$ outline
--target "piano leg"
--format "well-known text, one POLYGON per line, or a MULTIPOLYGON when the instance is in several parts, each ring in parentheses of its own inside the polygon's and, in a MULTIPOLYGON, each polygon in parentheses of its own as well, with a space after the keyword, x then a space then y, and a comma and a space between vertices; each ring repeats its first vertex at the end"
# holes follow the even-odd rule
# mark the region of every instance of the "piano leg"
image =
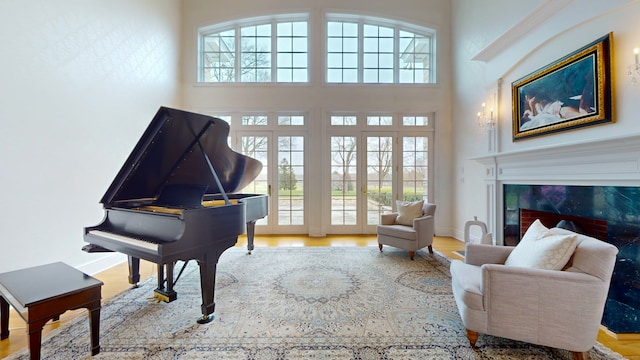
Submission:
POLYGON ((173 289, 173 268, 175 263, 171 262, 166 264, 166 291, 165 288, 164 264, 157 264, 158 283, 158 287, 154 291, 154 298, 168 303, 173 301, 177 299, 177 293, 173 289))
POLYGON ((217 263, 222 253, 227 249, 233 246, 237 243, 237 236, 224 239, 220 239, 215 247, 209 249, 204 253, 200 257, 196 258, 199 266, 201 287, 202 300, 201 311, 203 315, 202 318, 198 319, 197 323, 201 324, 210 323, 214 318, 213 314, 215 307, 214 298, 217 263))
POLYGON ((252 221, 247 222, 247 242, 248 240, 247 246, 248 254, 251 254, 252 250, 254 250, 254 240, 255 228, 256 220, 252 220, 252 221))
POLYGON ((139 273, 140 265, 140 260, 141 259, 130 256, 128 256, 129 277, 128 278, 129 283, 133 285, 134 288, 138 287, 138 283, 140 280, 140 271, 139 273))
POLYGON ((198 261, 200 272, 202 302, 201 309, 203 317, 196 321, 200 324, 210 323, 214 318, 213 314, 215 307, 214 298, 215 280, 217 263, 217 259, 213 259, 213 261, 198 261))
POLYGON ((156 264, 157 268, 157 290, 164 290, 164 283, 165 279, 164 268, 164 264, 156 264))

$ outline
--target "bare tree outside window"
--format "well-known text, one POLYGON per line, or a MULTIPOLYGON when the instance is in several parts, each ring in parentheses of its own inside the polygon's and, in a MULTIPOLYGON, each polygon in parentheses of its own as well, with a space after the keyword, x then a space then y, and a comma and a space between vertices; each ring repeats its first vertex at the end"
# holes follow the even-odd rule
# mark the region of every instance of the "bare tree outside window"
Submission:
POLYGON ((235 30, 230 30, 208 35, 203 37, 203 80, 206 82, 235 82, 235 30))
POLYGON ((345 136, 345 137, 337 136, 332 138, 332 173, 338 175, 339 179, 333 182, 333 189, 344 192, 353 191, 353 182, 351 179, 351 173, 355 168, 354 164, 356 159, 356 142, 354 137, 345 136))
POLYGON ((233 24, 232 29, 211 33, 202 32, 200 53, 201 69, 200 81, 207 82, 275 82, 309 82, 308 65, 309 44, 308 39, 308 22, 302 19, 298 21, 286 21, 270 20, 261 24, 245 26, 233 24))

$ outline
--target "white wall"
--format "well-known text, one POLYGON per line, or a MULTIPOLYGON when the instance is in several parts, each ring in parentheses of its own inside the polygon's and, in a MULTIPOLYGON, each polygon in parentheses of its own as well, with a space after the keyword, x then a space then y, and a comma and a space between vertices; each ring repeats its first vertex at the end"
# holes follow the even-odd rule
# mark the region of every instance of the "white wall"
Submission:
POLYGON ((84 227, 99 224, 104 213, 99 201, 146 126, 161 105, 175 106, 179 105, 178 86, 180 16, 178 3, 172 0, 55 0, 1 0, 0 5, 0 42, 2 49, 0 61, 0 196, 2 203, 0 210, 0 272, 55 261, 63 261, 91 273, 100 270, 103 255, 82 253, 84 227))
POLYGON ((626 67, 633 62, 633 48, 640 46, 640 2, 625 0, 608 1, 588 0, 573 1, 569 0, 517 2, 499 0, 479 2, 471 0, 454 0, 452 7, 452 35, 454 66, 453 126, 456 176, 454 198, 456 237, 463 238, 464 223, 476 215, 482 220, 492 217, 484 181, 487 176, 485 166, 471 159, 489 152, 487 135, 474 124, 482 102, 489 98, 496 81, 502 77, 504 83, 500 89, 497 152, 502 153, 527 151, 577 142, 594 142, 599 139, 617 137, 640 133, 637 121, 637 104, 640 99, 640 87, 632 87, 626 77, 626 67), (511 83, 528 74, 609 33, 613 33, 612 64, 615 124, 586 128, 532 139, 513 142, 511 132, 511 83), (527 29, 514 38, 509 37, 522 29, 527 29), (485 61, 471 60, 479 54, 485 61), (536 15, 550 10, 549 14, 540 17, 536 15), (527 19, 536 19, 531 24, 527 19))
MULTIPOLYGON (((436 156, 434 169, 435 177, 435 192, 430 200, 438 204, 436 230, 438 234, 445 235, 451 230, 450 177, 451 150, 450 137, 450 5, 448 1, 428 0, 405 0, 393 2, 385 0, 352 1, 334 0, 284 0, 276 1, 248 0, 236 2, 228 2, 223 6, 207 0, 188 0, 183 2, 183 105, 190 110, 215 114, 239 111, 307 111, 312 122, 326 121, 327 111, 376 111, 425 113, 436 112, 436 156), (436 29, 437 35, 438 83, 433 85, 410 87, 378 85, 323 85, 324 73, 324 57, 321 50, 325 25, 324 15, 328 12, 360 14, 396 20, 436 29), (310 85, 236 84, 230 85, 196 84, 197 66, 197 31, 199 27, 247 18, 284 13, 310 13, 310 33, 320 35, 311 38, 311 47, 315 52, 310 53, 312 74, 310 85)), ((320 219, 330 213, 313 205, 310 221, 310 235, 324 235, 320 219)), ((318 166, 313 165, 307 186, 313 189, 322 189, 323 176, 318 166)), ((320 149, 321 134, 314 130, 307 140, 312 149, 320 149)), ((309 204, 323 204, 322 192, 313 190, 310 195, 309 204)), ((314 152, 316 161, 320 155, 314 152)), ((311 129, 322 129, 319 125, 311 129)))

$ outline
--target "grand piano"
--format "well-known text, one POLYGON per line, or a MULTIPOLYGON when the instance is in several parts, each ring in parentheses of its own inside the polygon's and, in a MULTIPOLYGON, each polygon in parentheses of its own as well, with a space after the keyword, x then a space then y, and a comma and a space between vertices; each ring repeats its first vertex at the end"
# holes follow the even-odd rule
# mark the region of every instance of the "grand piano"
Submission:
POLYGON ((227 143, 229 125, 222 119, 165 107, 161 107, 158 111, 101 200, 106 214, 100 224, 84 228, 84 240, 88 243, 82 250, 89 252, 115 251, 128 255, 129 271, 129 283, 136 285, 140 281, 139 268, 141 258, 157 264, 158 284, 153 295, 160 301, 171 302, 177 298, 174 286, 188 260, 196 260, 199 265, 202 299, 200 324, 213 320, 215 276, 218 259, 225 250, 235 245, 239 235, 247 231, 249 253, 253 248, 254 222, 268 214, 267 195, 236 193, 255 179, 262 169, 262 164, 257 160, 231 150, 227 143), (185 263, 174 280, 174 268, 179 260, 185 263))

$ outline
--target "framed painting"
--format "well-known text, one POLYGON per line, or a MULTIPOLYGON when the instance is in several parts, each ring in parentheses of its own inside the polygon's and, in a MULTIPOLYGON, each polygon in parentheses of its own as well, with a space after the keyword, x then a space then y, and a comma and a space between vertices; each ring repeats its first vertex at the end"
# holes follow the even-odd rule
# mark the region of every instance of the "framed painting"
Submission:
POLYGON ((610 33, 593 42, 546 66, 512 83, 513 135, 514 141, 590 126, 614 122, 612 114, 612 99, 610 61, 610 53, 612 34, 610 33))

